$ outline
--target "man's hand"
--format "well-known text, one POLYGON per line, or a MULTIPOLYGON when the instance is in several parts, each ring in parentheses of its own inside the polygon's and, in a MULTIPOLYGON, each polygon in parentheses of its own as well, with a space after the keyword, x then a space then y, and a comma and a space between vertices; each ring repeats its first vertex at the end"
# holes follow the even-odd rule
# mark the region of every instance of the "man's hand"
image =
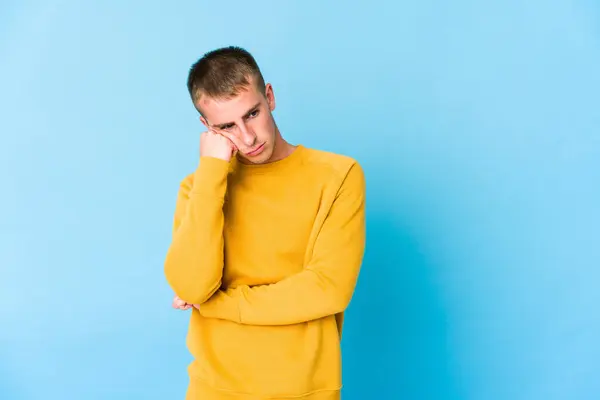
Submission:
POLYGON ((177 309, 184 310, 190 309, 190 308, 194 307, 198 309, 199 309, 199 305, 191 304, 187 303, 180 298, 176 295, 175 295, 173 300, 172 307, 177 309))
POLYGON ((212 129, 202 133, 200 139, 200 156, 212 157, 222 159, 226 161, 229 161, 237 151, 236 146, 228 138, 214 130, 212 129))

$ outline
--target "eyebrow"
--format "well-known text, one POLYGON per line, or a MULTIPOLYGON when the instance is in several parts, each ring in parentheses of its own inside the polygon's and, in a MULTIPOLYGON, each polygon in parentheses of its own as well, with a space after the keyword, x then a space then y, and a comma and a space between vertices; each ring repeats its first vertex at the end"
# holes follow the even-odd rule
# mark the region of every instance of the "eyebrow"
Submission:
MULTIPOLYGON (((245 113, 243 118, 245 118, 247 117, 260 106, 260 102, 258 102, 245 113)), ((220 129, 228 125, 233 125, 236 123, 232 122, 225 122, 227 123, 215 124, 214 125, 214 126, 220 129)))

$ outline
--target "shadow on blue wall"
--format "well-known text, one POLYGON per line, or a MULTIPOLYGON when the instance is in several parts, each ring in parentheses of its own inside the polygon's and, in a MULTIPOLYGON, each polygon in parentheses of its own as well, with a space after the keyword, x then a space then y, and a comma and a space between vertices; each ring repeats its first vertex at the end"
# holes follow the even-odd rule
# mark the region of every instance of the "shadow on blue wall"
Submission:
POLYGON ((363 267, 355 295, 347 314, 343 338, 344 376, 343 400, 374 399, 403 399, 412 400, 435 399, 451 400, 460 398, 456 378, 453 374, 451 355, 449 351, 446 325, 447 319, 436 288, 429 278, 434 267, 419 250, 419 245, 401 222, 394 220, 395 211, 387 207, 377 207, 368 217, 367 247, 363 267))

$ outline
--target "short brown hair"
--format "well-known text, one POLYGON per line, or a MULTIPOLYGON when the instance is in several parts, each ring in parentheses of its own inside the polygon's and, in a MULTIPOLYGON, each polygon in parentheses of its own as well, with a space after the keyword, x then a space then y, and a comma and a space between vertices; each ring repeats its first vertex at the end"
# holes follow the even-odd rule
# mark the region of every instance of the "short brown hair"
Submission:
POLYGON ((204 54, 190 69, 187 81, 187 87, 194 105, 199 98, 204 95, 217 99, 230 99, 237 95, 250 84, 250 78, 264 95, 265 89, 265 83, 261 72, 253 56, 245 49, 235 46, 230 46, 217 49, 204 54))

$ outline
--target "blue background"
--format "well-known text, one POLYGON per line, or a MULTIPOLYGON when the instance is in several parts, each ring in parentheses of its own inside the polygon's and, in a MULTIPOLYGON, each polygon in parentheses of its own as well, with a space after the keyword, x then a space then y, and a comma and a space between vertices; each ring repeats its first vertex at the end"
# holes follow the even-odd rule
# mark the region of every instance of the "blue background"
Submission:
POLYGON ((189 66, 207 50, 232 44, 244 46, 256 56, 267 80, 273 83, 278 104, 275 115, 285 137, 292 142, 355 156, 366 169, 368 184, 368 244, 361 279, 347 315, 344 336, 344 400, 371 399, 583 400, 600 398, 600 210, 600 4, 594 1, 370 1, 365 3, 306 1, 138 1, 12 1, 0 5, 0 208, 0 399, 183 399, 190 358, 184 342, 189 312, 171 310, 172 293, 164 280, 162 265, 169 240, 178 182, 196 166, 201 127, 184 86, 189 66))

